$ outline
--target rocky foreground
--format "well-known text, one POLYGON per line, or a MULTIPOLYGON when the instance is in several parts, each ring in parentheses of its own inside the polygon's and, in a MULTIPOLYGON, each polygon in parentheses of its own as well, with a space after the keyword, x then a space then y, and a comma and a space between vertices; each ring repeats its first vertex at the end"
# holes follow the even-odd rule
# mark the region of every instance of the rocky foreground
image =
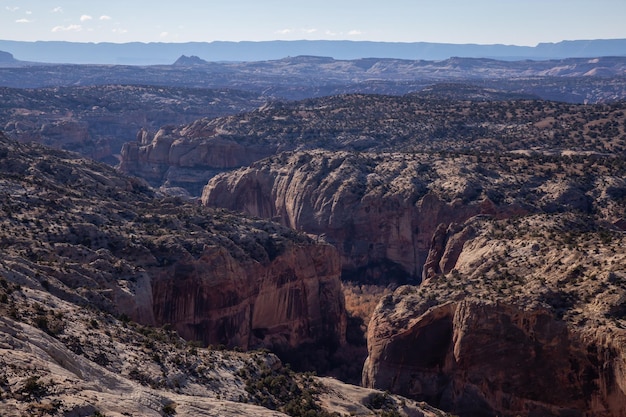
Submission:
POLYGON ((0 407, 3 415, 119 416, 124 415, 304 415, 307 411, 323 416, 331 413, 369 415, 388 409, 403 415, 434 415, 434 409, 376 391, 349 387, 337 382, 294 373, 267 351, 244 353, 224 350, 225 346, 243 349, 266 348, 288 351, 305 344, 333 348, 345 343, 345 308, 339 280, 339 257, 331 246, 314 242, 307 237, 277 225, 156 196, 142 181, 121 176, 112 169, 65 152, 13 142, 0 134, 0 248, 0 364, 0 407))

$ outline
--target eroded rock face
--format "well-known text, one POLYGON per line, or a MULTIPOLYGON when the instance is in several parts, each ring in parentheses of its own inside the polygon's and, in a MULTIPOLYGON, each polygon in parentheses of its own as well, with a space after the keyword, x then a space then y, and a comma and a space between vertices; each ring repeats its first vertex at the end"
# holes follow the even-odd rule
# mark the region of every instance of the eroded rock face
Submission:
POLYGON ((626 416, 626 359, 623 303, 626 299, 623 236, 616 231, 612 241, 601 238, 603 233, 573 216, 540 215, 514 221, 473 220, 459 229, 454 236, 464 235, 467 239, 450 272, 442 272, 424 281, 421 288, 405 286, 381 301, 368 327, 368 355, 363 372, 363 384, 414 398, 462 416, 626 416), (581 252, 586 244, 594 248, 594 256, 584 256, 581 252), (568 240, 567 233, 579 235, 576 239, 568 240), (563 234, 561 238, 554 238, 556 230, 563 234))
POLYGON ((452 270, 465 242, 475 234, 462 226, 465 222, 477 216, 501 219, 542 212, 552 213, 575 212, 588 214, 595 213, 603 221, 619 225, 622 218, 623 178, 600 171, 581 178, 580 170, 584 170, 587 162, 570 163, 562 178, 555 178, 550 171, 550 165, 537 158, 518 156, 493 157, 491 161, 467 156, 449 158, 423 154, 377 154, 318 151, 304 151, 277 155, 255 163, 249 167, 218 175, 210 180, 203 192, 202 201, 204 205, 222 207, 271 219, 291 228, 318 235, 338 249, 341 255, 344 277, 358 279, 363 282, 425 280, 452 270))
POLYGON ((153 304, 155 320, 160 324, 171 323, 187 340, 197 340, 207 344, 221 344, 246 348, 267 347, 285 349, 292 349, 302 344, 324 342, 336 347, 344 343, 346 323, 345 308, 339 279, 340 269, 339 260, 332 246, 311 244, 291 247, 267 264, 237 262, 224 248, 208 247, 198 259, 182 259, 170 267, 159 270, 153 282, 153 304))
POLYGON ((182 129, 170 127, 161 128, 155 135, 141 129, 137 136, 137 141, 125 143, 122 148, 119 169, 123 172, 144 178, 156 186, 184 188, 192 194, 199 195, 204 184, 218 173, 250 164, 273 153, 273 148, 253 145, 245 146, 232 139, 222 137, 214 131, 197 132, 196 123, 182 129))
MULTIPOLYGON (((422 155, 358 155, 342 152, 305 152, 282 155, 254 164, 250 167, 217 176, 204 189, 202 201, 205 205, 223 207, 275 220, 286 226, 322 236, 340 251, 344 276, 367 281, 421 279, 423 269, 425 274, 438 273, 440 268, 431 268, 431 262, 439 263, 444 253, 432 254, 433 236, 437 230, 481 214, 506 216, 523 210, 514 204, 498 207, 483 195, 475 183, 459 178, 460 182, 452 192, 443 192, 435 189, 447 179, 436 178, 452 167, 438 167, 422 155)), ((447 259, 456 255, 453 251, 446 254, 447 259)))
POLYGON ((484 304, 473 300, 434 307, 420 317, 412 319, 410 324, 383 338, 379 334, 385 331, 384 318, 378 315, 369 339, 370 355, 364 367, 363 385, 390 391, 436 404, 461 415, 483 416, 524 414, 551 416, 586 415, 587 410, 596 413, 591 415, 623 415, 626 409, 624 405, 623 374, 626 363, 615 350, 619 346, 616 341, 600 346, 585 340, 582 334, 572 331, 548 312, 539 310, 525 311, 504 305, 484 304))

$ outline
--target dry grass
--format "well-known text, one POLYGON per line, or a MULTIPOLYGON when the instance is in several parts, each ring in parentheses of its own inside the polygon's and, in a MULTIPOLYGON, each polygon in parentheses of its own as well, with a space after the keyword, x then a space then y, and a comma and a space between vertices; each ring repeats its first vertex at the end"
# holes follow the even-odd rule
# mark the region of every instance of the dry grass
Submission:
POLYGON ((377 285, 368 285, 349 282, 343 282, 343 288, 346 304, 346 310, 350 316, 362 319, 366 327, 368 324, 373 312, 381 298, 394 292, 394 288, 377 285))

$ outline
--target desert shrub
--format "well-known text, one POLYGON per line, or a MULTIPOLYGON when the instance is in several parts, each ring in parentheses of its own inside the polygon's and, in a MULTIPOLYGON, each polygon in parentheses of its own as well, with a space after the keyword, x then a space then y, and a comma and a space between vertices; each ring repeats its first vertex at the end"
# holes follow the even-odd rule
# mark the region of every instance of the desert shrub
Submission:
POLYGON ((23 394, 31 398, 39 398, 45 396, 47 393, 47 388, 40 380, 39 376, 31 376, 25 381, 24 385, 20 391, 23 394))
POLYGON ((166 416, 171 416, 176 414, 176 405, 178 405, 174 402, 171 402, 163 406, 162 411, 162 413, 166 416))
POLYGON ((386 417, 396 417, 401 415, 398 410, 398 406, 394 399, 387 393, 373 393, 368 396, 366 400, 364 405, 369 408, 373 410, 380 410, 380 415, 386 417))
POLYGON ((291 416, 298 417, 319 416, 324 417, 337 416, 337 414, 329 413, 322 409, 317 401, 320 386, 316 384, 313 378, 306 375, 298 377, 288 366, 273 370, 265 366, 259 371, 258 367, 249 366, 244 370, 240 371, 239 375, 246 378, 246 390, 249 395, 249 402, 274 410, 278 410, 291 416))

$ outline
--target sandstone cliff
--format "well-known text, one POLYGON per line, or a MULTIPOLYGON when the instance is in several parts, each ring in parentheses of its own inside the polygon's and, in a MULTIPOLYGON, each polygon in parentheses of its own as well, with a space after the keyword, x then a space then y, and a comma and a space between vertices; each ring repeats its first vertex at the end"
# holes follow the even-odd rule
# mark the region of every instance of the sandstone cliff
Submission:
POLYGON ((550 174, 551 166, 539 159, 516 155, 483 157, 463 156, 450 157, 421 154, 358 154, 343 152, 309 151, 283 154, 255 163, 249 167, 216 176, 205 187, 202 198, 203 204, 231 209, 275 220, 286 226, 321 236, 339 250, 345 277, 353 277, 363 281, 383 282, 387 280, 425 279, 442 272, 450 272, 466 240, 471 237, 471 230, 456 236, 456 229, 467 220, 478 215, 504 218, 542 211, 556 212, 573 210, 588 213, 595 212, 606 222, 618 222, 621 217, 619 198, 611 197, 611 190, 622 190, 625 184, 618 173, 607 174, 598 167, 588 171, 585 161, 573 163, 560 180, 554 180, 550 174), (579 169, 587 171, 581 175, 579 169))
POLYGON ((246 165, 271 154, 276 150, 272 147, 240 144, 235 140, 221 135, 216 131, 196 131, 196 124, 183 128, 162 128, 154 135, 145 130, 138 132, 137 142, 126 142, 122 148, 119 169, 123 172, 144 178, 153 185, 165 188, 183 188, 193 195, 199 195, 203 185, 212 177, 218 173, 246 165))
POLYGON ((363 384, 418 399, 463 416, 513 416, 517 415, 566 416, 626 416, 626 339, 624 305, 626 299, 624 262, 626 258, 623 233, 610 231, 591 225, 587 219, 569 215, 534 215, 512 221, 472 220, 457 233, 471 229, 471 234, 449 272, 431 277, 420 287, 403 287, 381 301, 368 328, 368 356, 363 373, 363 384))
POLYGON ((171 266, 154 272, 153 283, 153 307, 156 323, 171 323, 181 336, 189 340, 199 340, 206 344, 223 344, 248 348, 266 347, 288 351, 306 343, 311 344, 322 343, 330 350, 344 343, 346 319, 339 277, 340 267, 338 258, 332 247, 308 244, 289 247, 268 264, 243 264, 234 259, 227 251, 219 247, 206 247, 197 260, 187 257, 179 260, 171 266))

